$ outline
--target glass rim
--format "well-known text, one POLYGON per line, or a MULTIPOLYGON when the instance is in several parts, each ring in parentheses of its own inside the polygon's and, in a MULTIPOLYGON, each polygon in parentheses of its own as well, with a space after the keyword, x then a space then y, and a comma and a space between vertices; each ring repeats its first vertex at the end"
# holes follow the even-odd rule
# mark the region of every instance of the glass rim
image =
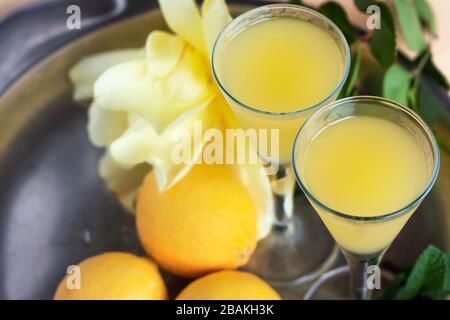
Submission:
POLYGON ((432 188, 437 178, 440 165, 440 154, 438 145, 432 131, 426 123, 412 110, 393 100, 375 96, 355 96, 341 99, 329 104, 313 114, 303 124, 296 136, 292 153, 292 159, 295 177, 300 187, 310 200, 323 209, 336 216, 347 220, 365 222, 375 222, 389 220, 399 217, 406 213, 411 209, 420 204, 432 188), (320 112, 332 109, 351 102, 363 102, 361 101, 372 102, 380 102, 389 107, 405 113, 412 118, 412 120, 424 130, 430 142, 433 154, 435 158, 433 171, 428 183, 422 192, 411 202, 405 206, 395 211, 377 216, 357 216, 337 211, 324 204, 313 195, 303 183, 299 174, 296 161, 295 162, 298 141, 304 128, 316 118, 320 112))
POLYGON ((222 92, 234 102, 241 107, 248 110, 266 115, 277 116, 297 115, 305 113, 320 107, 326 104, 331 100, 339 93, 346 81, 350 70, 351 58, 350 49, 347 41, 341 30, 327 17, 315 10, 302 6, 290 4, 268 4, 246 11, 228 23, 221 31, 215 41, 211 55, 211 61, 212 73, 215 80, 222 92), (222 83, 216 71, 215 62, 216 50, 218 45, 226 31, 237 23, 242 19, 264 10, 271 9, 277 9, 279 8, 289 8, 298 10, 315 16, 329 24, 338 34, 340 42, 344 45, 346 65, 345 67, 345 71, 341 80, 337 86, 328 96, 317 103, 307 108, 286 112, 274 112, 266 111, 254 106, 250 106, 242 102, 231 94, 222 83))

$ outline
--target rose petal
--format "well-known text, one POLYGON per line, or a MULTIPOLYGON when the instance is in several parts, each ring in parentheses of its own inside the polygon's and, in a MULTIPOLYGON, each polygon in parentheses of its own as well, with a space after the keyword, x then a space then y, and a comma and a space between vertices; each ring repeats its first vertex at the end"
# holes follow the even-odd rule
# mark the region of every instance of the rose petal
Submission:
POLYGON ((207 101, 196 108, 185 113, 176 120, 160 134, 155 130, 149 122, 142 118, 134 122, 130 128, 120 137, 111 144, 111 154, 116 161, 125 165, 135 165, 139 163, 146 162, 153 165, 156 174, 158 187, 162 191, 166 190, 184 176, 192 165, 201 155, 203 141, 194 149, 194 128, 196 123, 201 123, 203 130, 216 127, 220 125, 220 115, 214 103, 207 101), (180 145, 180 140, 187 137, 189 139, 191 151, 191 157, 188 162, 176 163, 173 159, 173 151, 175 147, 180 145))
POLYGON ((86 100, 92 99, 93 95, 93 87, 96 80, 102 73, 112 66, 122 62, 143 59, 145 54, 143 49, 124 49, 122 50, 113 50, 87 56, 82 59, 73 67, 69 70, 69 77, 74 86, 73 99, 78 102, 86 100))
POLYGON ((169 33, 160 31, 152 31, 148 37, 146 43, 146 53, 148 65, 148 72, 150 77, 161 78, 169 75, 177 66, 181 58, 186 45, 186 43, 179 37, 169 33))
POLYGON ((113 159, 107 150, 99 162, 99 175, 103 178, 108 189, 115 193, 122 205, 130 212, 134 212, 134 206, 136 193, 145 176, 151 169, 149 165, 144 163, 133 167, 129 167, 121 165, 113 159))
POLYGON ((167 77, 160 79, 153 79, 148 77, 146 60, 127 62, 112 67, 102 74, 96 82, 94 88, 94 95, 97 104, 104 108, 136 114, 150 122, 158 132, 162 131, 166 126, 184 112, 194 107, 212 95, 212 87, 203 59, 192 49, 187 48, 177 68, 167 77))
POLYGON ((108 145, 122 134, 127 129, 128 123, 128 118, 126 113, 103 108, 94 102, 88 110, 88 124, 87 129, 90 140, 96 147, 103 147, 108 145))
POLYGON ((160 7, 166 22, 172 31, 187 41, 202 53, 207 54, 204 41, 202 26, 202 22, 198 8, 194 0, 159 0, 160 7))
POLYGON ((220 33, 223 29, 232 19, 227 6, 224 0, 204 0, 202 7, 202 22, 205 41, 208 52, 209 57, 211 53, 216 40, 220 33))

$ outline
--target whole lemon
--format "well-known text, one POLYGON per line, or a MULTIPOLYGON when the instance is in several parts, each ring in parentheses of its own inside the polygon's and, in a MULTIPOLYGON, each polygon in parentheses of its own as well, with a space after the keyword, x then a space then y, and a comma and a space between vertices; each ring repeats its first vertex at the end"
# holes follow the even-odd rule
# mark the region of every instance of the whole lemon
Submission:
POLYGON ((281 299, 277 292, 261 279, 254 275, 246 272, 230 271, 222 271, 213 273, 198 279, 189 284, 177 297, 176 300, 279 300, 281 299))
POLYGON ((233 269, 246 263, 254 250, 256 244, 257 228, 257 216, 255 206, 249 194, 231 167, 226 165, 215 165, 199 164, 192 167, 188 174, 170 189, 162 193, 158 191, 154 173, 150 172, 146 177, 138 193, 137 206, 137 225, 138 233, 144 248, 163 268, 175 274, 186 277, 194 277, 215 271, 226 269, 233 269))
POLYGON ((60 283, 54 297, 55 300, 98 300, 102 299, 115 300, 158 300, 167 298, 167 291, 156 264, 146 257, 139 257, 132 254, 119 252, 110 252, 91 257, 83 261, 78 265, 79 269, 79 273, 68 274, 60 283), (80 287, 72 286, 76 283, 74 281, 71 286, 68 285, 72 278, 77 276, 80 278, 80 287))

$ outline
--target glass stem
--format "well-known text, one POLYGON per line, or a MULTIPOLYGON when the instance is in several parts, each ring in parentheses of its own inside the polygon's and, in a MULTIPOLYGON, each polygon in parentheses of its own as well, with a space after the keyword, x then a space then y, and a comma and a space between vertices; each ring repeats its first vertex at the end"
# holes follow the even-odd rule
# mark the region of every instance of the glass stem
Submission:
POLYGON ((293 209, 294 203, 295 178, 291 165, 280 165, 277 173, 273 175, 271 183, 274 196, 275 208, 275 227, 282 230, 288 229, 292 222, 293 209))
MULTIPOLYGON (((342 250, 347 262, 349 267, 350 277, 350 287, 352 298, 356 300, 370 300, 374 288, 369 288, 369 277, 372 277, 373 273, 373 269, 371 270, 369 269, 374 267, 378 267, 382 257, 383 251, 377 254, 366 256, 357 255, 346 251, 342 250)), ((381 279, 381 274, 375 275, 381 279)), ((375 269, 379 271, 379 268, 375 269)))

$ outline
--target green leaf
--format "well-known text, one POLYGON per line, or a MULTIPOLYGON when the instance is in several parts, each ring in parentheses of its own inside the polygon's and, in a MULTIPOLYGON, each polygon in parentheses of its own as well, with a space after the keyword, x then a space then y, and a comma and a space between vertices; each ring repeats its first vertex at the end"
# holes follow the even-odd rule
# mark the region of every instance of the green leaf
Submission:
POLYGON ((397 64, 393 64, 386 72, 384 76, 383 83, 383 96, 390 99, 394 100, 404 105, 408 104, 408 98, 411 79, 410 73, 402 67, 397 64))
POLYGON ((425 297, 437 299, 443 296, 445 288, 447 275, 447 268, 443 253, 436 247, 430 244, 422 253, 416 262, 407 279, 404 287, 399 290, 396 296, 397 299, 412 299, 419 295, 419 293, 425 297))
MULTIPOLYGON (((444 253, 444 260, 446 265, 447 271, 447 276, 446 278, 444 290, 446 295, 449 294, 450 294, 450 252, 446 252, 448 253, 444 253)), ((450 145, 447 144, 447 148, 448 148, 447 152, 450 153, 450 145)))
POLYGON ((291 4, 296 5, 302 5, 302 1, 300 0, 291 0, 287 3, 291 4))
MULTIPOLYGON (((433 81, 448 91, 450 88, 449 83, 445 76, 439 70, 434 63, 432 57, 430 57, 427 61, 422 71, 423 75, 424 74, 433 81)), ((414 62, 415 65, 418 65, 421 60, 425 54, 429 54, 429 52, 425 51, 416 58, 414 62)))
POLYGON ((426 48, 426 44, 419 19, 419 15, 416 8, 414 0, 393 0, 394 6, 395 6, 402 34, 408 46, 412 49, 418 52, 422 51, 426 48))
POLYGON ((354 95, 355 91, 357 91, 354 87, 359 75, 359 69, 360 71, 362 52, 361 46, 358 41, 357 43, 356 41, 354 52, 352 56, 350 69, 349 74, 349 76, 340 93, 338 99, 351 96, 354 95))
POLYGON ((374 29, 370 41, 370 48, 373 55, 384 68, 388 68, 391 64, 395 62, 396 56, 396 39, 394 19, 388 6, 378 1, 370 0, 355 0, 354 2, 360 11, 367 13, 367 8, 372 5, 376 5, 380 10, 380 29, 374 29))
POLYGON ((395 299, 397 293, 404 284, 407 278, 408 274, 409 273, 405 271, 397 274, 394 278, 389 284, 387 288, 382 291, 376 297, 377 300, 390 300, 395 299))
POLYGON ((395 37, 394 33, 388 30, 383 28, 375 31, 372 36, 370 43, 371 50, 374 56, 379 62, 383 67, 387 68, 395 62, 396 56, 395 37))
POLYGON ((368 13, 367 10, 369 6, 375 5, 379 7, 380 9, 381 28, 385 27, 390 29, 391 31, 395 31, 395 25, 393 17, 390 9, 383 3, 379 1, 375 0, 354 0, 355 5, 357 6, 359 10, 365 13, 368 13))
POLYGON ((441 254, 438 258, 437 256, 434 261, 430 262, 425 278, 422 295, 428 298, 435 299, 440 299, 447 295, 446 290, 445 292, 448 275, 448 271, 444 256, 441 252, 441 254))
POLYGON ((349 44, 353 43, 356 39, 356 30, 353 26, 349 21, 345 12, 342 7, 338 4, 334 2, 330 1, 325 3, 321 6, 320 5, 319 11, 333 21, 343 33, 349 44))
POLYGON ((433 12, 427 0, 415 0, 415 4, 420 20, 427 28, 433 36, 437 36, 437 33, 435 19, 433 12))
POLYGON ((443 113, 444 108, 445 108, 442 104, 442 102, 431 89, 428 85, 422 82, 419 89, 418 98, 419 112, 422 117, 429 125, 433 125, 439 118, 443 113))
POLYGON ((395 31, 394 20, 390 11, 388 7, 384 3, 377 2, 376 5, 379 6, 381 18, 380 29, 375 29, 373 32, 372 37, 370 41, 370 47, 373 55, 379 62, 383 67, 387 68, 395 62, 396 58, 396 38, 395 31))
POLYGON ((414 265, 412 269, 406 270, 398 274, 384 291, 375 298, 379 299, 414 299, 416 298, 439 299, 445 298, 450 292, 450 253, 444 253, 433 245, 429 245, 421 254, 414 265))

